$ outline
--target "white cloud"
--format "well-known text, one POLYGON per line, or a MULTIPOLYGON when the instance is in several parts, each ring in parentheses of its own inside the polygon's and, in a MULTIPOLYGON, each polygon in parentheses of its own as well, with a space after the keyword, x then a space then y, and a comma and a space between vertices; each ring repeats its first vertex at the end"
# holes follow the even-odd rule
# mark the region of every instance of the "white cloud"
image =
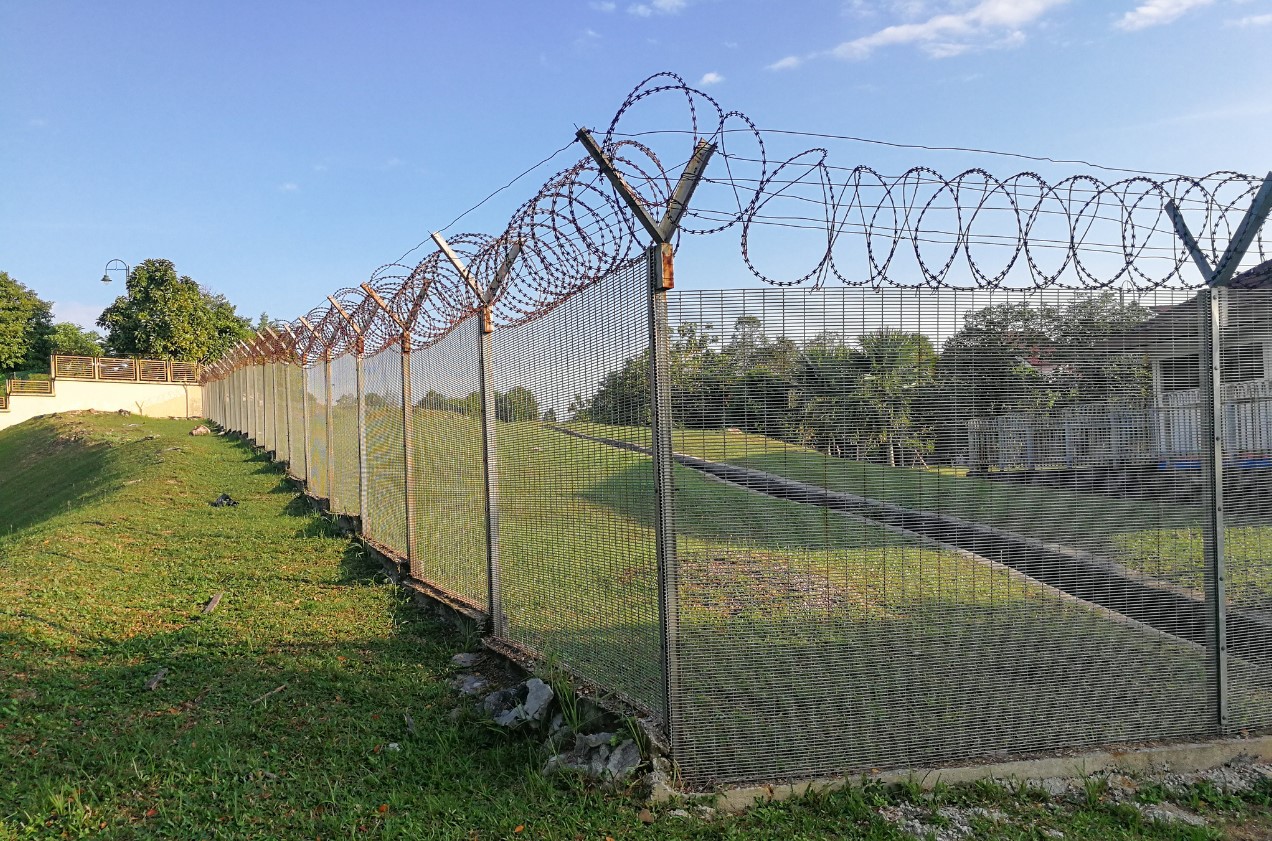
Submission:
POLYGON ((1227 21, 1225 25, 1240 27, 1255 27, 1272 25, 1272 14, 1260 14, 1227 21))
POLYGON ((615 11, 617 7, 617 3, 607 0, 604 2, 592 2, 588 5, 594 10, 606 13, 611 13, 615 11))
POLYGON ((1213 0, 1146 0, 1138 6, 1127 12, 1115 23, 1115 27, 1128 31, 1135 31, 1172 22, 1191 9, 1212 4, 1213 0))
POLYGON ((707 86, 717 84, 724 81, 725 77, 719 73, 714 71, 711 71, 704 74, 700 80, 698 85, 707 86))
POLYGON ((598 43, 602 38, 600 33, 590 28, 586 28, 583 33, 574 39, 573 44, 576 49, 586 49, 598 43))
POLYGON ((1067 0, 982 0, 964 11, 932 15, 923 21, 893 25, 866 36, 842 43, 829 51, 830 55, 843 59, 864 59, 881 47, 916 44, 930 56, 936 58, 948 57, 988 46, 1016 46, 1025 40, 1023 28, 1035 22, 1051 9, 1067 2, 1067 0))
POLYGON ((300 189, 298 184, 294 182, 286 182, 279 185, 279 190, 285 192, 292 192, 297 191, 300 189))
POLYGON ((28 128, 32 128, 35 129, 47 127, 48 123, 46 119, 41 117, 34 117, 27 120, 26 124, 28 128))
POLYGON ((651 0, 647 3, 639 3, 628 6, 627 11, 631 14, 642 17, 649 17, 655 14, 676 14, 683 10, 687 5, 688 0, 651 0))
POLYGON ((793 69, 800 66, 803 62, 803 59, 797 56, 788 56, 768 65, 766 69, 778 71, 793 69))

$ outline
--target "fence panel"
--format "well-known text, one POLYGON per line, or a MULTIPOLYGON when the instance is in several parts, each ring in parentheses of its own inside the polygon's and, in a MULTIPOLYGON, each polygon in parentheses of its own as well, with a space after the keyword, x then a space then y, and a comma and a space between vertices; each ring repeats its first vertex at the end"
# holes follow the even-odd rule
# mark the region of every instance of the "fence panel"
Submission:
POLYGON ((412 574, 481 611, 487 611, 487 553, 479 358, 481 319, 474 315, 456 325, 446 336, 427 348, 411 352, 411 390, 414 402, 411 447, 416 510, 414 522, 412 574))
POLYGON ((258 411, 257 406, 258 398, 258 389, 257 366, 253 365, 244 370, 247 393, 247 402, 245 408, 245 415, 244 432, 250 442, 256 443, 257 435, 257 425, 258 411))
POLYGON ((654 480, 650 455, 597 442, 596 437, 649 434, 648 271, 643 258, 567 299, 535 321, 496 330, 493 339, 494 388, 499 409, 496 436, 499 470, 499 539, 506 641, 559 660, 586 678, 662 716, 662 666, 654 528, 654 480), (632 398, 586 407, 588 396, 611 377, 638 384, 632 398))
POLYGON ((97 362, 98 378, 105 380, 137 380, 136 360, 128 358, 99 358, 97 362))
POLYGON ((831 289, 817 291, 672 292, 675 431, 679 626, 678 760, 685 777, 697 785, 911 766, 1129 741, 1192 737, 1211 732, 1214 721, 1199 546, 1162 547, 1201 524, 1194 481, 1158 467, 1146 421, 1127 422, 1153 395, 1150 357, 1188 354, 1190 335, 1177 324, 1144 335, 1136 331, 1157 305, 1180 304, 1190 325, 1195 307, 1177 299, 1121 301, 1115 296, 831 289), (1105 406, 1078 465, 1045 453, 1060 446, 1051 418, 1085 403, 1105 406), (978 462, 977 430, 987 426, 1009 434, 1013 456, 978 462), (1025 467, 1026 441, 1035 463, 1025 467))
POLYGON ((139 359, 137 361, 139 379, 144 381, 165 382, 169 381, 169 365, 165 360, 139 359))
POLYGON ((305 369, 298 364, 289 363, 286 367, 288 412, 288 464, 291 475, 303 481, 307 481, 308 474, 307 431, 305 416, 305 369))
POLYGON ((406 493, 402 393, 402 357, 400 347, 394 346, 364 360, 366 433, 365 478, 367 485, 367 508, 362 517, 363 532, 366 537, 402 558, 408 555, 408 539, 406 521, 406 493))
POLYGON ((275 440, 273 450, 276 460, 285 462, 287 458, 286 377, 286 365, 281 362, 275 362, 271 364, 273 380, 273 424, 275 440))
MULTIPOLYGON (((1267 501, 1272 495, 1272 447, 1268 424, 1272 422, 1272 347, 1266 340, 1272 339, 1272 291, 1235 289, 1226 291, 1225 322, 1219 334, 1225 373, 1231 379, 1244 379, 1223 384, 1222 416, 1224 425, 1223 502, 1227 663, 1228 726, 1231 731, 1272 726, 1272 707, 1264 700, 1272 696, 1272 513, 1267 501)), ((1180 554, 1193 551, 1203 541, 1200 534, 1173 535, 1162 553, 1180 554)))
POLYGON ((361 471, 358 432, 357 362, 353 354, 345 354, 331 362, 332 448, 333 483, 331 505, 332 511, 356 516, 360 514, 360 481, 361 471))
POLYGON ((276 451, 275 404, 275 382, 274 377, 275 363, 266 363, 261 366, 261 372, 263 404, 262 445, 267 452, 272 453, 276 451))
POLYGON ((305 397, 308 420, 307 427, 307 463, 306 482, 309 493, 318 499, 329 499, 328 477, 327 418, 327 389, 325 364, 321 362, 305 369, 305 397))
POLYGON ((251 367, 252 372, 254 403, 254 416, 252 422, 253 429, 252 440, 257 446, 264 446, 266 407, 265 381, 264 374, 265 368, 263 364, 258 364, 251 367))

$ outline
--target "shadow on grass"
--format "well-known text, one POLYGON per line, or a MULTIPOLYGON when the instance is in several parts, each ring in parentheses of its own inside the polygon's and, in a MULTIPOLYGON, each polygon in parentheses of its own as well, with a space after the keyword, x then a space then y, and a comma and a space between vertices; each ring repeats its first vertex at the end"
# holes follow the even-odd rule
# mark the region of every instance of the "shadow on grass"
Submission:
POLYGON ((233 837, 311 837, 353 833, 360 826, 387 834, 437 810, 439 798, 468 823, 501 838, 512 828, 487 824, 480 814, 494 800, 525 789, 529 760, 524 745, 475 721, 448 716, 457 703, 444 679, 420 677, 444 672, 449 650, 436 642, 442 631, 431 627, 427 636, 253 645, 210 640, 195 645, 195 637, 215 638, 215 618, 198 634, 180 631, 56 658, 26 634, 0 633, 0 647, 43 655, 22 667, 19 677, 0 675, 0 715, 6 726, 0 741, 22 766, 21 774, 0 781, 0 798, 6 818, 50 836, 135 837, 206 837, 209 827, 221 827, 233 837), (154 691, 143 688, 161 666, 168 671, 154 691))
POLYGON ((50 420, 41 418, 0 432, 0 534, 0 538, 17 533, 80 504, 91 496, 111 489, 121 473, 120 463, 141 460, 132 454, 148 451, 136 442, 115 445, 68 436, 50 420))

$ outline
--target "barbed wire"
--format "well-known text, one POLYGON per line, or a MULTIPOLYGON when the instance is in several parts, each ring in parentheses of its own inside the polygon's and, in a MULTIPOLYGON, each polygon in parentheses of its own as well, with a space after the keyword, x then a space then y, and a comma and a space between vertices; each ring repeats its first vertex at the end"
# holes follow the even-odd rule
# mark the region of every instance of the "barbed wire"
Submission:
MULTIPOLYGON (((1222 255, 1262 179, 1232 171, 1198 177, 1121 169, 1089 163, 954 147, 931 147, 846 136, 759 128, 744 113, 732 111, 672 73, 658 73, 641 82, 626 98, 597 142, 640 202, 656 218, 666 211, 677 180, 701 140, 714 144, 716 150, 676 236, 709 236, 735 232, 742 262, 759 281, 777 286, 835 282, 868 287, 1122 289, 1201 286, 1165 208, 1174 202, 1212 264, 1222 255), (1001 177, 976 167, 948 176, 923 165, 890 175, 868 166, 836 163, 825 146, 772 157, 769 140, 794 137, 872 143, 903 148, 995 154, 1051 163, 1073 163, 1126 176, 1107 181, 1086 172, 1051 182, 1032 170, 1001 177), (671 108, 681 112, 654 128, 641 127, 644 111, 671 108), (777 269, 761 266, 776 254, 777 269)), ((365 284, 339 290, 304 316, 241 345, 211 372, 218 377, 249 361, 286 360, 308 365, 348 353, 375 354, 397 344, 405 353, 435 343, 463 320, 488 307, 492 323, 505 326, 532 320, 641 255, 646 234, 590 155, 558 171, 515 211, 499 234, 463 233, 447 239, 466 271, 462 272, 437 248, 411 266, 401 261, 429 240, 373 272, 365 284)), ((568 148, 568 144, 514 178, 450 223, 447 228, 568 148)), ((1267 240, 1259 233, 1251 252, 1266 260, 1267 240)))

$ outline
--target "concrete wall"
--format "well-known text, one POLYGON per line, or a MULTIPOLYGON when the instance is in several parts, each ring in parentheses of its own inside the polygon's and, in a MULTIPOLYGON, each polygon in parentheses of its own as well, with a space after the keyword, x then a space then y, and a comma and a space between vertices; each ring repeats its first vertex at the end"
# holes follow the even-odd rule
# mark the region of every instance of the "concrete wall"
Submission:
POLYGON ((105 412, 122 410, 153 417, 203 418, 203 387, 197 384, 90 381, 60 379, 54 381, 54 395, 10 395, 10 408, 6 411, 0 409, 0 429, 17 424, 36 416, 69 411, 92 409, 105 412))

